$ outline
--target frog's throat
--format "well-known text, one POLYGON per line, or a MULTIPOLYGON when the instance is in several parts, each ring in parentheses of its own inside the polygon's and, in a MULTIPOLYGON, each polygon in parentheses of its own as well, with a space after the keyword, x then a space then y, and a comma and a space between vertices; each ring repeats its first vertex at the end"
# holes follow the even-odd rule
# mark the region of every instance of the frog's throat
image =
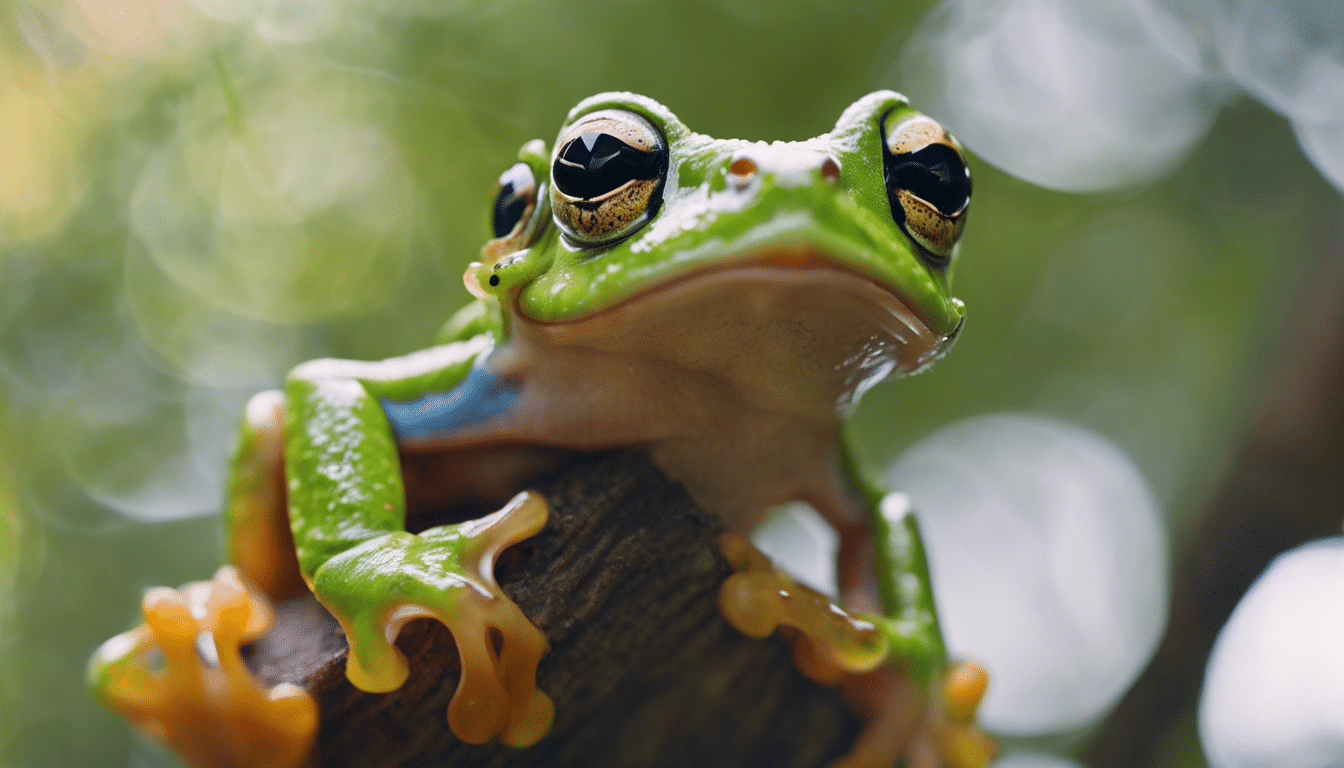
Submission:
POLYGON ((515 298, 513 314, 551 344, 587 344, 622 336, 662 310, 692 303, 696 298, 717 291, 744 291, 743 300, 752 301, 750 290, 814 288, 848 295, 867 308, 867 319, 877 325, 894 351, 893 365, 885 367, 884 379, 920 372, 946 353, 960 332, 961 323, 944 336, 933 331, 909 299, 893 288, 842 264, 823 251, 806 244, 776 246, 703 268, 692 270, 631 294, 610 306, 578 318, 541 323, 526 317, 515 298))

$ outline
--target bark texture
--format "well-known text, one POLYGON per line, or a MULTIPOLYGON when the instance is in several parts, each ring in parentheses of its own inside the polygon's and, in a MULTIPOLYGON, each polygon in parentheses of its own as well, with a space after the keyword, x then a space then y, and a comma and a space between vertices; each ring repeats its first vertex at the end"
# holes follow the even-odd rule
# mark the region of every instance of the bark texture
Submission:
POLYGON ((457 682, 457 655, 450 633, 438 623, 422 619, 407 626, 397 644, 410 660, 411 677, 402 688, 387 694, 366 694, 352 687, 344 676, 346 642, 334 620, 309 595, 281 605, 277 629, 249 650, 249 664, 264 681, 298 683, 317 698, 322 715, 319 749, 321 766, 613 766, 721 766, 818 767, 847 750, 860 726, 834 690, 817 685, 795 672, 787 645, 777 635, 765 640, 750 640, 722 621, 717 608, 717 588, 732 571, 717 547, 722 525, 635 453, 581 459, 537 486, 552 506, 551 519, 543 533, 505 553, 496 573, 503 589, 545 633, 552 647, 538 671, 539 686, 556 701, 556 719, 550 734, 533 747, 517 751, 495 743, 477 746, 463 744, 448 730, 445 712, 457 682))

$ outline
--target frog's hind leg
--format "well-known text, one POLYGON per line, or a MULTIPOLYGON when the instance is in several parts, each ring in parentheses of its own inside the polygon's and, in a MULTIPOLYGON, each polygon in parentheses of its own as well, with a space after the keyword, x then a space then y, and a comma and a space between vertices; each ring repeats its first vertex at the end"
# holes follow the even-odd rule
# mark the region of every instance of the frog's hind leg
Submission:
POLYGON ((867 610, 875 596, 880 610, 856 613, 878 627, 888 642, 886 663, 875 670, 848 677, 842 685, 868 721, 851 754, 834 765, 838 768, 865 768, 889 765, 888 756, 901 751, 912 768, 943 765, 955 768, 981 768, 991 762, 996 750, 993 740, 974 725, 975 712, 989 682, 983 669, 971 661, 949 662, 936 610, 927 558, 918 522, 908 497, 901 493, 887 493, 860 475, 848 444, 842 442, 841 465, 849 484, 870 517, 871 534, 859 537, 846 553, 842 542, 847 529, 840 528, 842 539, 839 579, 852 586, 855 602, 867 610), (913 689, 922 711, 909 741, 902 746, 886 734, 886 722, 906 721, 913 689), (853 570, 857 562, 868 576, 853 570))
POLYGON ((106 642, 91 659, 88 679, 96 694, 145 732, 161 740, 195 768, 299 768, 308 764, 317 726, 317 706, 311 697, 291 684, 269 688, 253 680, 241 658, 241 647, 268 632, 275 620, 271 602, 301 594, 307 589, 300 577, 288 522, 283 467, 283 394, 271 390, 253 397, 247 408, 231 470, 227 505, 233 566, 222 567, 211 581, 188 584, 176 591, 162 586, 149 591, 141 604, 145 623, 106 642))
POLYGON ((247 405, 229 475, 227 509, 230 547, 229 558, 238 568, 244 578, 272 600, 277 601, 305 594, 307 587, 300 574, 288 516, 284 469, 284 428, 285 397, 279 390, 268 390, 253 396, 247 405))
POLYGON ((967 661, 949 665, 937 617, 922 538, 907 496, 886 492, 861 478, 846 447, 841 447, 836 492, 813 494, 808 500, 836 530, 840 539, 837 578, 842 604, 793 581, 739 534, 727 534, 722 541, 723 551, 735 571, 720 590, 720 609, 726 619, 748 636, 765 637, 780 625, 791 627, 795 660, 800 671, 819 682, 838 684, 866 723, 850 752, 829 768, 890 768, 901 756, 910 768, 985 768, 995 753, 994 741, 974 726, 974 714, 988 681, 982 669, 967 661))
POLYGON ((89 664, 88 680, 96 695, 146 733, 164 742, 188 764, 197 768, 310 768, 319 712, 312 697, 289 683, 267 688, 253 679, 243 661, 240 648, 269 630, 275 618, 267 600, 244 584, 233 567, 224 565, 210 582, 193 582, 176 591, 162 586, 147 591, 142 602, 145 624, 107 641, 96 651, 89 664))
POLYGON ((839 686, 855 711, 866 721, 850 752, 827 768, 891 768, 903 755, 909 768, 985 768, 995 752, 993 742, 973 725, 974 713, 988 681, 979 666, 965 662, 943 669, 941 660, 929 667, 928 659, 941 659, 941 643, 934 647, 919 620, 907 614, 892 619, 879 613, 843 609, 825 595, 795 581, 738 533, 725 533, 720 540, 723 553, 735 571, 720 588, 719 603, 723 617, 745 635, 764 639, 781 626, 788 627, 796 666, 806 676, 821 683, 839 686))

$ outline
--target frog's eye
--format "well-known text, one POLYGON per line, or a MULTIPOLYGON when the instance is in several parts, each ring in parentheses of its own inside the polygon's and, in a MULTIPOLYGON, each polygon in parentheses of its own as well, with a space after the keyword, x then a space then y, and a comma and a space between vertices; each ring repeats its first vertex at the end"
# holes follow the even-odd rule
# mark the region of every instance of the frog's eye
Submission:
POLYGON ((607 244, 628 236, 650 219, 656 212, 661 199, 661 188, 667 171, 668 153, 662 136, 643 116, 620 110, 605 110, 588 115, 567 129, 558 140, 552 163, 551 202, 556 221, 569 238, 585 245, 607 244))
POLYGON ((901 120, 884 119, 883 142, 884 177, 893 217, 902 230, 917 244, 928 262, 935 267, 947 266, 965 223, 971 192, 970 171, 957 144, 938 123, 926 117, 920 116, 901 120))
MULTIPOLYGON (((505 171, 498 179, 490 216, 493 238, 486 242, 481 250, 482 262, 490 262, 502 256, 520 251, 530 246, 545 228, 545 222, 549 220, 544 211, 539 214, 536 209, 545 206, 546 200, 541 195, 534 171, 527 162, 518 162, 505 171)), ((541 152, 541 143, 537 141, 537 151, 541 152)))
POLYGON ((534 176, 530 167, 525 163, 519 162, 500 175, 492 213, 492 229, 495 238, 505 238, 512 234, 522 225, 536 205, 537 188, 534 176))

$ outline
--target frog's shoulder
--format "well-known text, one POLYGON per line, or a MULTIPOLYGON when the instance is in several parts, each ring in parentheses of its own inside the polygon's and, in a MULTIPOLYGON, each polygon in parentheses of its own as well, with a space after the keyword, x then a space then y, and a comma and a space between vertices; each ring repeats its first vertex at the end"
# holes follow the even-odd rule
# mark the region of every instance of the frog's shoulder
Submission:
POLYGON ((503 322, 499 303, 493 300, 475 299, 454 313, 442 327, 436 337, 436 344, 443 344, 470 339, 486 333, 498 342, 503 334, 503 322))

